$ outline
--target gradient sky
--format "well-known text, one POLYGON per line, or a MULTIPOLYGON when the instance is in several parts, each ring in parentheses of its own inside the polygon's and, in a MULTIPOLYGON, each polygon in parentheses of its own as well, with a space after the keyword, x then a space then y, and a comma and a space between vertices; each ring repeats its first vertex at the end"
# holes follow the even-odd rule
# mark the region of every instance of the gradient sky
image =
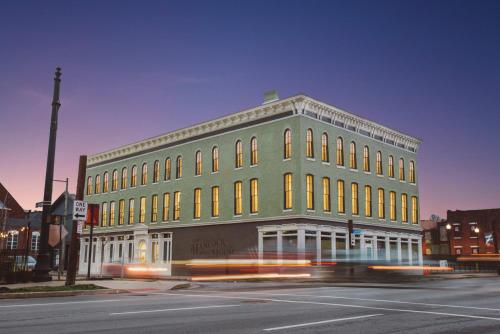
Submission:
MULTIPOLYGON (((427 218, 432 212, 446 217, 446 209, 471 209, 500 207, 500 1, 255 1, 242 1, 157 1, 3 1, 0 10, 0 180, 27 210, 43 197, 54 68, 61 65, 63 73, 55 173, 56 178, 70 177, 70 190, 74 192, 79 154, 95 153, 260 104, 265 90, 277 89, 282 98, 301 92, 422 139, 419 155, 419 177, 422 217, 427 218)), ((56 185, 54 200, 64 186, 56 185)))

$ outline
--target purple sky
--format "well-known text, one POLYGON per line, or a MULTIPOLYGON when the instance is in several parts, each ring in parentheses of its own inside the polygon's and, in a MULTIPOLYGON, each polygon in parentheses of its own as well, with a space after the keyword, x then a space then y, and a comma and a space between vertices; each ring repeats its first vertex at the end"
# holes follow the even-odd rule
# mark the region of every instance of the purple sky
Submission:
MULTIPOLYGON (((81 1, 11 1, 2 3, 0 13, 0 180, 26 210, 42 199, 46 160, 54 68, 61 65, 63 73, 55 174, 56 178, 70 177, 70 189, 74 191, 79 155, 94 153, 260 104, 264 91, 275 88, 282 98, 301 92, 424 140, 419 155, 420 191, 422 218, 434 213, 445 216, 448 209, 500 208, 500 1, 366 1, 282 1, 201 1, 197 2, 81 1)), ((63 185, 55 185, 54 198, 63 190, 63 185)))

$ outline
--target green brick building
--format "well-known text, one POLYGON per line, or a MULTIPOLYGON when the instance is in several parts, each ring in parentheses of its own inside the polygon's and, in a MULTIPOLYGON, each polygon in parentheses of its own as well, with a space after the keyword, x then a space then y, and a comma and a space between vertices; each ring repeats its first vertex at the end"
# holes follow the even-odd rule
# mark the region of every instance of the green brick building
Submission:
MULTIPOLYGON (((87 180, 85 201, 100 205, 99 227, 94 228, 92 272, 99 273, 102 263, 131 262, 166 268, 166 274, 185 275, 184 267, 171 264, 191 259, 226 258, 240 254, 263 258, 297 252, 320 261, 352 258, 395 261, 405 264, 422 263, 421 232, 419 214, 417 163, 419 140, 304 95, 298 95, 286 99, 268 98, 262 105, 213 120, 90 156, 86 173, 87 180), (349 233, 348 223, 351 219, 354 230, 349 233)), ((89 238, 87 229, 83 232, 79 272, 86 273, 88 263, 89 238)))

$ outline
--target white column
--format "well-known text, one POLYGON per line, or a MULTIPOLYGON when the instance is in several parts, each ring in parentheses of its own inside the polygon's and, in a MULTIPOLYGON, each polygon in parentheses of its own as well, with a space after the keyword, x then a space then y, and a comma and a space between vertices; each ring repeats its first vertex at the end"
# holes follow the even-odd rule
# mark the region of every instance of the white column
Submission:
POLYGON ((365 236, 366 235, 362 234, 360 236, 360 244, 361 260, 366 260, 367 258, 367 251, 365 241, 365 236))
POLYGON ((418 261, 420 266, 424 265, 423 264, 423 260, 422 247, 422 237, 421 235, 418 239, 418 261))
POLYGON ((385 257, 386 261, 390 261, 391 260, 390 245, 390 238, 391 237, 387 236, 385 238, 385 257))
POLYGON ((333 262, 336 258, 336 234, 337 233, 333 232, 331 234, 331 254, 332 260, 333 262))
POLYGON ((319 263, 321 263, 322 259, 321 248, 321 231, 316 231, 316 261, 319 263))
POLYGON ((258 231, 258 256, 259 260, 262 260, 263 258, 263 233, 262 231, 258 231))
POLYGON ((397 240, 397 249, 398 263, 400 264, 402 261, 402 256, 401 241, 401 237, 398 237, 397 240))
POLYGON ((378 260, 378 238, 377 236, 373 236, 372 243, 373 254, 373 258, 376 260, 378 260))
POLYGON ((351 254, 350 253, 350 248, 349 235, 348 230, 346 230, 345 239, 345 246, 346 254, 346 258, 349 259, 351 254))
POLYGON ((282 230, 278 230, 277 233, 277 247, 278 263, 282 264, 283 243, 283 235, 282 230))
POLYGON ((410 238, 409 237, 407 242, 408 246, 408 261, 409 265, 412 265, 413 264, 412 253, 412 239, 410 238))
POLYGON ((297 246, 298 258, 300 259, 304 259, 305 257, 305 230, 302 228, 297 230, 297 246))

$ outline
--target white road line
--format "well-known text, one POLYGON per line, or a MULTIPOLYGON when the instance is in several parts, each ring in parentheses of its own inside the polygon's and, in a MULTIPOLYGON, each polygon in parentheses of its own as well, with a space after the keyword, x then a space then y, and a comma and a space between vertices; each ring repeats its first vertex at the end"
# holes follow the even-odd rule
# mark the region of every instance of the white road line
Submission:
POLYGON ((345 321, 359 319, 380 316, 384 314, 372 314, 370 315, 359 316, 353 317, 343 318, 327 320, 315 322, 305 323, 300 324, 277 327, 264 329, 264 331, 274 331, 278 330, 294 328, 301 327, 316 325, 334 322, 345 321))
POLYGON ((464 318, 477 319, 489 320, 496 321, 500 321, 500 318, 459 314, 440 312, 406 309, 397 309, 381 307, 370 306, 356 305, 345 304, 331 303, 320 302, 291 300, 270 298, 258 298, 242 296, 243 297, 235 296, 207 295, 201 294, 187 294, 165 293, 155 293, 157 294, 172 295, 192 297, 220 298, 225 299, 238 299, 243 300, 247 299, 254 300, 258 300, 275 302, 290 303, 304 304, 333 306, 351 308, 357 308, 377 310, 400 312, 415 313, 426 314, 439 315, 464 318))
POLYGON ((203 309, 214 308, 218 308, 237 307, 242 305, 238 305, 234 304, 236 305, 212 305, 208 306, 192 307, 177 308, 163 309, 152 310, 134 311, 123 312, 111 313, 108 315, 112 316, 121 315, 136 314, 147 313, 164 312, 173 311, 190 310, 203 309))
POLYGON ((362 301, 369 301, 389 303, 404 304, 412 305, 431 306, 444 307, 451 308, 472 309, 477 310, 500 311, 500 309, 483 307, 465 306, 458 305, 440 304, 429 303, 411 302, 392 300, 375 299, 363 298, 352 297, 330 296, 317 295, 299 294, 292 294, 274 293, 252 292, 240 292, 247 294, 259 294, 275 296, 287 296, 310 297, 333 299, 357 300, 362 301))
POLYGON ((106 300, 93 300, 85 301, 63 302, 44 303, 22 304, 0 305, 0 308, 9 308, 24 307, 28 307, 49 306, 56 305, 77 304, 98 303, 99 303, 123 301, 125 299, 110 299, 106 300))

